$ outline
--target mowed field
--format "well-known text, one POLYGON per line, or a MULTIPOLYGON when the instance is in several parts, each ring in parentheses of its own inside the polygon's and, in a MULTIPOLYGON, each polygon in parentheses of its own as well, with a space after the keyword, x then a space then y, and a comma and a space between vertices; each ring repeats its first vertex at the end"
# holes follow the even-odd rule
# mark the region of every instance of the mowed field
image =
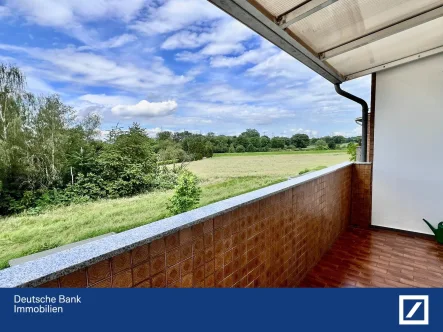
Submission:
POLYGON ((348 160, 347 153, 339 151, 332 153, 315 153, 304 154, 296 153, 288 154, 254 153, 218 155, 214 158, 206 159, 190 163, 188 169, 198 175, 202 180, 207 181, 236 177, 247 176, 274 177, 290 177, 297 176, 299 172, 307 168, 312 169, 319 166, 330 166, 348 160))
MULTIPOLYGON (((169 191, 151 193, 130 198, 111 200, 104 200, 54 209, 43 214, 34 216, 22 215, 0 219, 0 268, 6 268, 10 259, 20 257, 66 244, 111 232, 120 232, 168 217, 167 203, 173 192, 169 191)), ((311 169, 321 166, 330 166, 348 160, 348 155, 342 151, 332 153, 310 153, 306 154, 296 153, 237 154, 224 156, 220 155, 214 158, 193 162, 188 165, 188 169, 198 175, 201 180, 202 192, 200 207, 209 204, 283 181, 290 177, 297 176, 300 171, 307 168, 311 169)))

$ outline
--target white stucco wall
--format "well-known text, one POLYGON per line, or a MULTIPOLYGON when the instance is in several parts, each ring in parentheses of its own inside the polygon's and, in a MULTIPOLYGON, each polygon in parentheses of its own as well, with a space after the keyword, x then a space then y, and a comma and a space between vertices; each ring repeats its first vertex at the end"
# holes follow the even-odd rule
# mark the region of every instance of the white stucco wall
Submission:
POLYGON ((442 54, 377 73, 375 116, 373 191, 373 205, 372 224, 387 227, 425 233, 432 233, 421 219, 425 218, 435 225, 443 219, 443 54, 442 54))

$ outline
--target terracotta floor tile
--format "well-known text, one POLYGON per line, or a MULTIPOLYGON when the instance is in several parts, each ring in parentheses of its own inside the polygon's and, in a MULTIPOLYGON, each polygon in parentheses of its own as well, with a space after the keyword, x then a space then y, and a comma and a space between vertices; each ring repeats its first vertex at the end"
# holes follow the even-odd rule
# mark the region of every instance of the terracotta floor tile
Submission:
POLYGON ((415 236, 396 231, 373 229, 348 228, 337 240, 316 266, 311 270, 300 284, 300 287, 443 287, 443 246, 438 244, 431 238, 419 235, 415 236))

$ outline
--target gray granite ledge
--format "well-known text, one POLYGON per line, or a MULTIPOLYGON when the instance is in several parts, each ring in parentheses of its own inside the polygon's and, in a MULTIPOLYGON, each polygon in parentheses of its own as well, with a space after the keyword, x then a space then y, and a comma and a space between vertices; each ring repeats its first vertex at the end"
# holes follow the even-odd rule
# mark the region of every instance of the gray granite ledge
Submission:
POLYGON ((346 162, 314 172, 254 191, 215 203, 178 215, 164 219, 98 240, 88 243, 41 258, 0 271, 0 288, 25 287, 34 287, 111 257, 132 249, 196 224, 246 205, 276 194, 344 168, 351 166, 353 162, 346 162))

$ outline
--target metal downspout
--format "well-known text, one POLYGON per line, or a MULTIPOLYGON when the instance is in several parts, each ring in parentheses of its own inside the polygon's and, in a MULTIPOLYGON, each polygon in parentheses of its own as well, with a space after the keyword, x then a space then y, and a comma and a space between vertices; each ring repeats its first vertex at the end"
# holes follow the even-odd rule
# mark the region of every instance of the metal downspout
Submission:
POLYGON ((362 161, 365 162, 367 161, 367 147, 368 149, 367 143, 368 121, 368 114, 369 110, 368 105, 365 100, 362 99, 345 91, 341 89, 340 84, 334 84, 336 92, 340 95, 355 102, 360 104, 362 107, 362 149, 361 153, 362 157, 362 161))

